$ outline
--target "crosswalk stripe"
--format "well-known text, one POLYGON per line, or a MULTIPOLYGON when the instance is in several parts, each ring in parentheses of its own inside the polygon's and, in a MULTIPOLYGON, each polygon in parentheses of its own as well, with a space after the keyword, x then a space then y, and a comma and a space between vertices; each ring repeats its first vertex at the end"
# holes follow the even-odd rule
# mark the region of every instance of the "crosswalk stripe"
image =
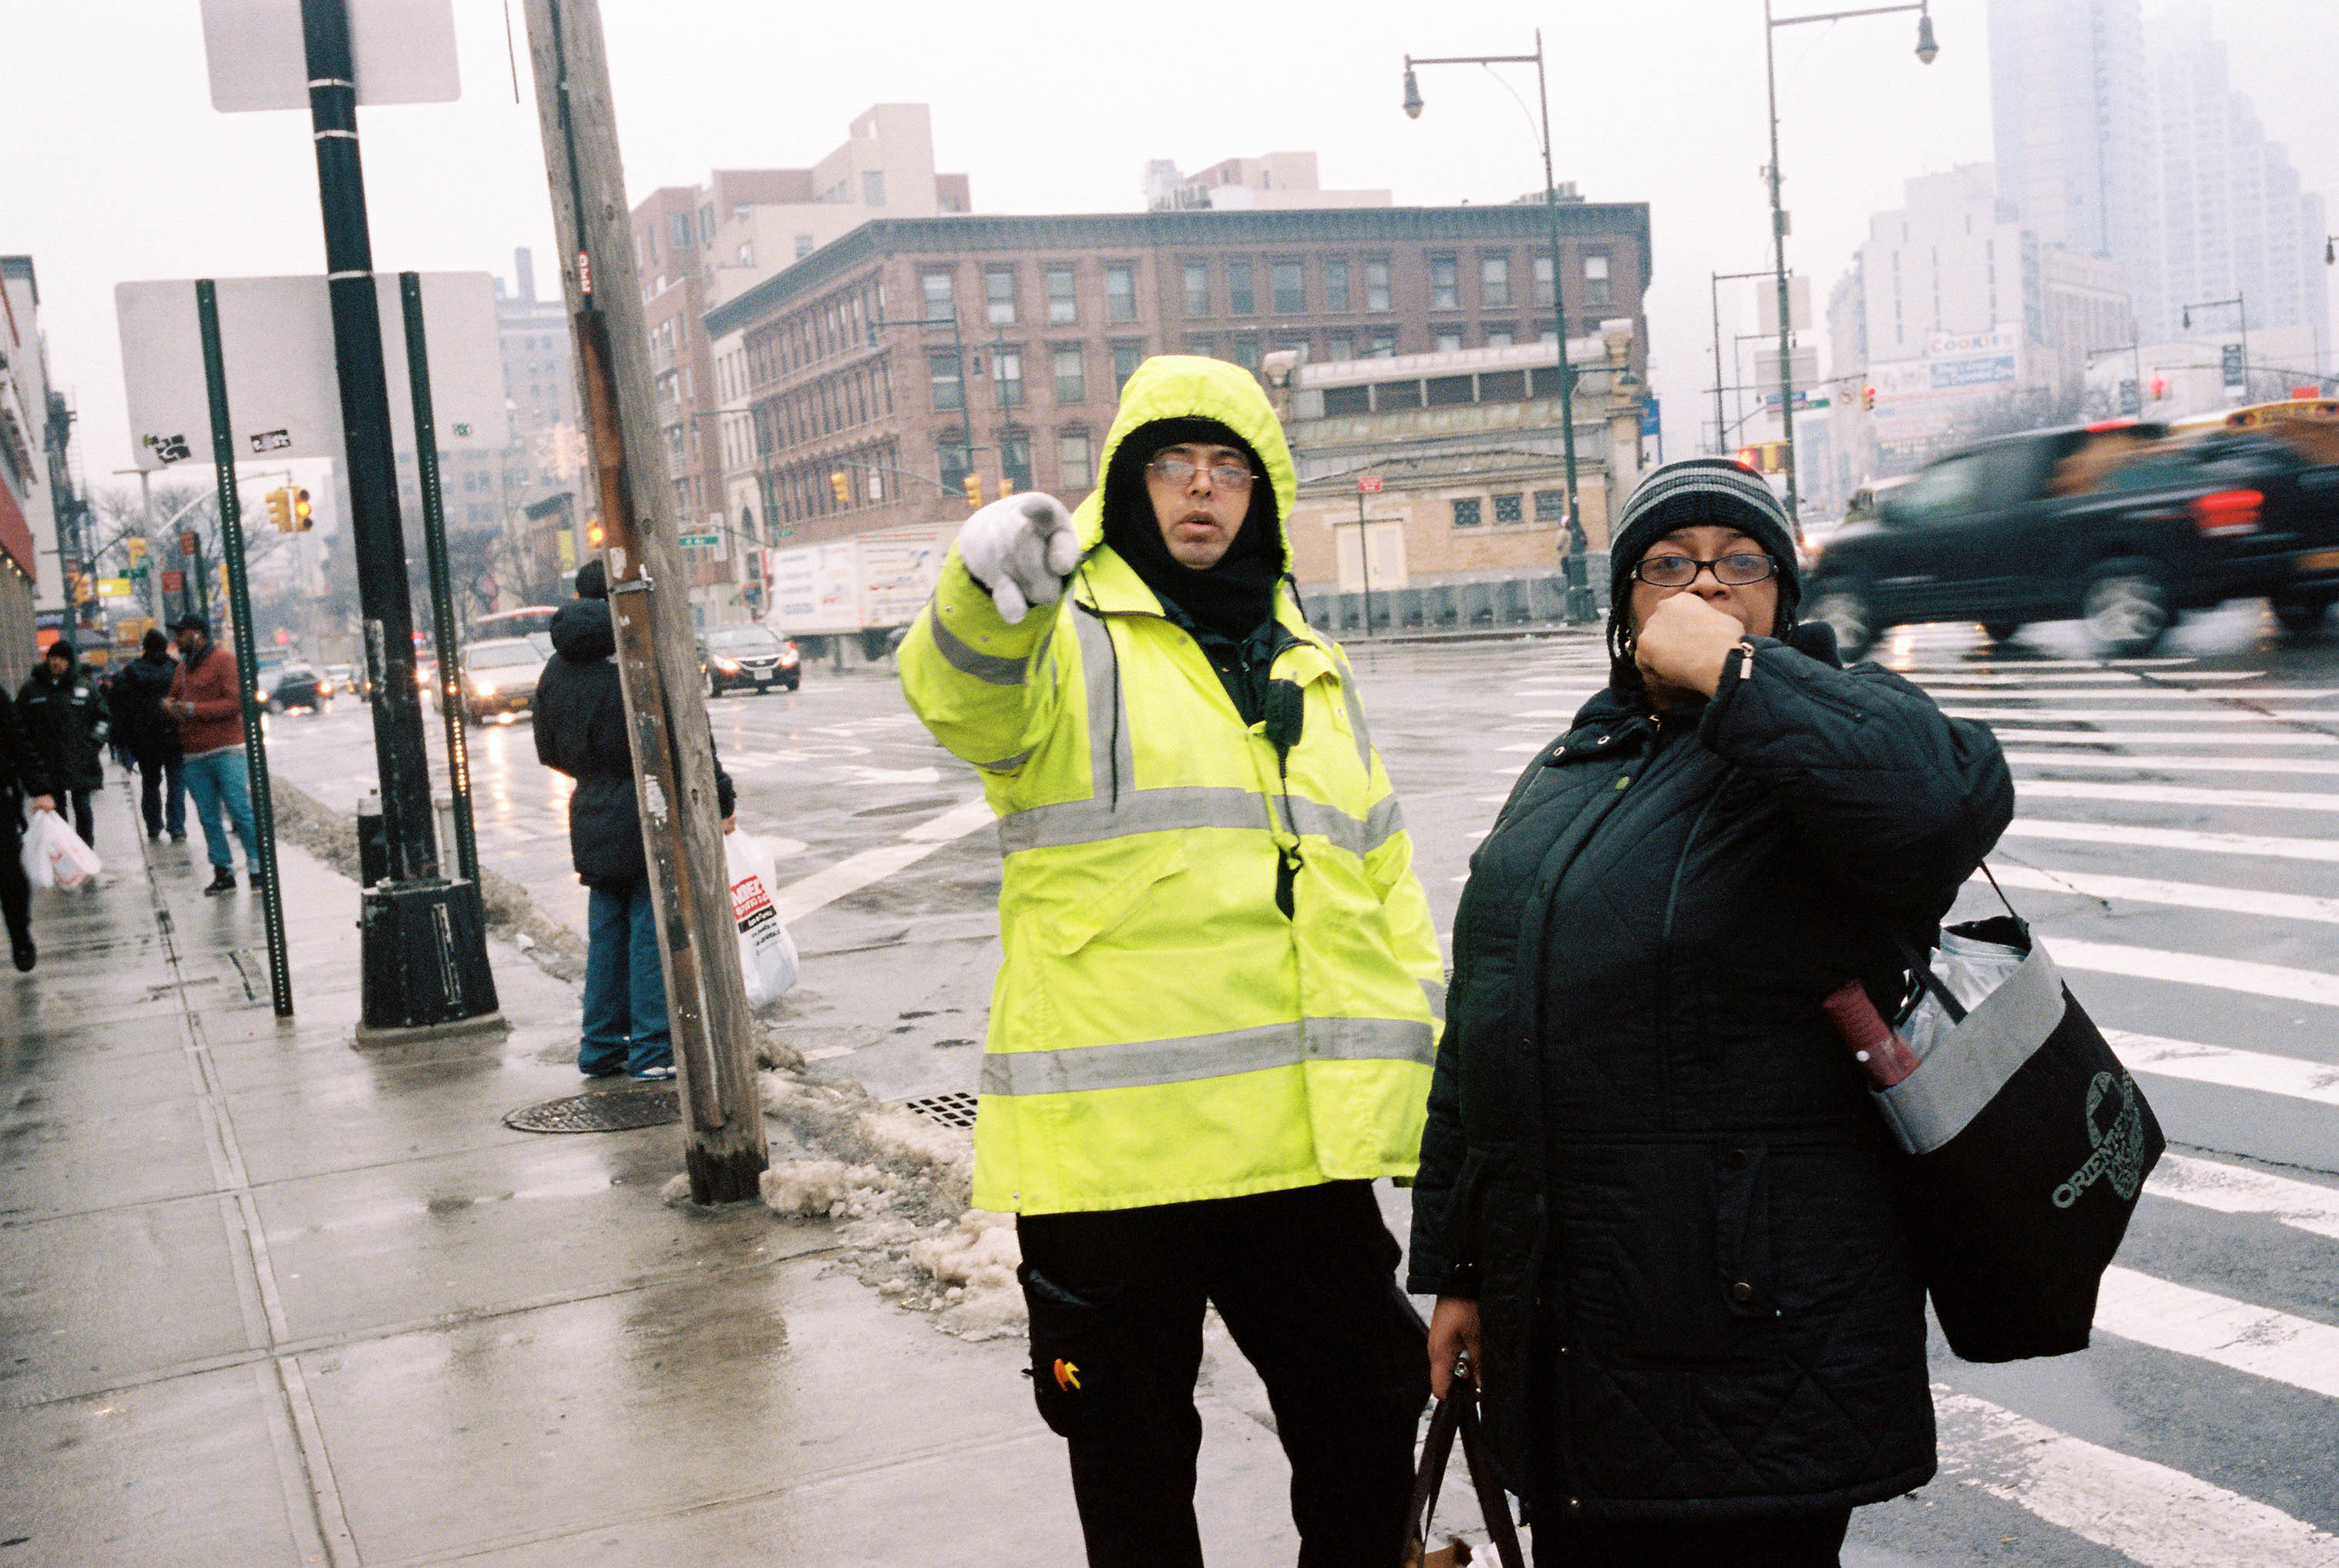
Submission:
POLYGON ((2028 818, 2016 818, 2005 831, 2011 836, 2107 843, 2193 852, 2339 863, 2339 840, 2312 839, 2028 818))
MULTIPOLYGON (((2339 1068, 2312 1060, 2108 1029, 2101 1031, 2124 1065, 2132 1071, 2268 1093, 2339 1108, 2339 1068)), ((2053 944, 2059 962, 2064 943, 2053 944)))
POLYGON ((2018 684, 1927 682, 1921 685, 1929 693, 1976 701, 1999 702, 2018 700, 2146 702, 2166 700, 2232 703, 2325 700, 2339 695, 2339 688, 2274 686, 2253 688, 2229 687, 2201 689, 2159 685, 2133 684, 2085 688, 2067 686, 2038 688, 2018 684))
MULTIPOLYGON (((1995 867, 1993 873, 2000 884, 2042 892, 2068 893, 2108 901, 2127 901, 2339 925, 2339 900, 2224 886, 2007 864, 1995 867)), ((1970 881, 1982 885, 1984 877, 1978 872, 1970 881)))
POLYGON ((2295 731, 2253 732, 2249 734, 2008 728, 1999 730, 2002 741, 2059 745, 2120 745, 2137 744, 2227 746, 2321 746, 2339 745, 2339 735, 2295 731))
POLYGON ((2190 786, 2055 780, 2024 779, 2017 784, 2018 798, 2064 798, 2120 801, 2158 804, 2188 804, 2235 809, 2267 809, 2324 812, 2339 811, 2339 794, 2294 791, 2217 789, 2190 786))
POLYGON ((2207 1292, 2115 1265, 2103 1277, 2095 1323, 2100 1330, 2158 1349, 2201 1359, 2331 1398, 2339 1398, 2339 1328, 2207 1292))
POLYGON ((1944 1474, 2023 1508, 2042 1520, 2149 1568, 2339 1568, 2339 1539, 2279 1510, 2169 1466, 2085 1441, 2030 1420, 1995 1404, 1936 1385, 1934 1392, 1944 1474))
MULTIPOLYGON (((2020 672, 2039 671, 2082 670, 2100 673, 2106 670, 2173 667, 2198 662, 2191 656, 2099 659, 2023 659, 2018 666, 1997 666, 2011 673, 2018 668, 2020 672)), ((1897 673, 1906 675, 1927 670, 1952 673, 1989 672, 1989 667, 1959 662, 1911 660, 1903 665, 1880 660, 1897 673)), ((2178 678, 2188 679, 2196 678, 2189 673, 2178 678)))
POLYGON ((2135 771, 2258 772, 2272 773, 2339 774, 2339 761, 2314 758, 2152 755, 2113 756, 2089 754, 2038 753, 2007 749, 2003 754, 2009 764, 2135 771))
POLYGON ((2339 977, 2324 972, 2247 961, 2222 959, 2187 952, 2055 938, 2047 944, 2060 968, 2211 987, 2339 1008, 2339 977))
POLYGON ((2165 1154, 2145 1188, 2146 1194, 2228 1215, 2262 1217, 2327 1238, 2339 1239, 2339 1189, 2280 1177, 2249 1168, 2170 1152, 2165 1154))
POLYGON ((2083 707, 2035 707, 2031 708, 1954 706, 1942 709, 1949 716, 1981 720, 1994 724, 2013 720, 2066 723, 2093 723, 2097 722, 2265 725, 2289 721, 2339 721, 2339 712, 2307 710, 2256 711, 2205 711, 2185 708, 2131 710, 2083 707))

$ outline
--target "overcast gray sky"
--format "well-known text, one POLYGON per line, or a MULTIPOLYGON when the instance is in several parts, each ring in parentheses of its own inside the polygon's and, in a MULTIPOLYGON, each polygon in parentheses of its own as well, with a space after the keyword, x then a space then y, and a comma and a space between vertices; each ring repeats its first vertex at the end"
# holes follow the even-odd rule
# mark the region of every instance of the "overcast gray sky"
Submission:
MULTIPOLYGON (((876 101, 931 103, 941 167, 970 173, 977 210, 1007 212, 1120 212, 1140 207, 1143 161, 1170 156, 1185 167, 1275 150, 1317 150, 1327 186, 1390 187, 1400 203, 1504 201, 1540 186, 1532 123, 1485 72, 1456 67, 1424 72, 1425 115, 1411 123, 1399 111, 1401 55, 1527 52, 1536 25, 1547 30, 1558 175, 1591 199, 1651 202, 1656 271, 1648 305, 1670 456, 1692 449, 1697 390, 1711 384, 1707 273, 1767 264, 1761 0, 1646 0, 1541 6, 1505 0, 1444 5, 1276 1, 1201 9, 1189 25, 1159 0, 1121 9, 1107 0, 807 5, 771 0, 603 0, 630 192, 703 180, 710 167, 804 166, 843 141, 849 117, 876 101)), ((0 0, 0 36, 13 55, 0 107, 0 251, 35 258, 54 375, 77 397, 91 479, 130 463, 111 291, 122 280, 318 271, 323 254, 304 113, 218 114, 210 108, 196 0, 0 0)), ((1899 205, 1904 178, 1990 156, 1984 0, 1935 0, 1940 58, 1929 68, 1913 59, 1914 17, 1885 16, 1780 33, 1783 166, 1795 226, 1789 258, 1823 301, 1873 212, 1899 205)), ((465 92, 460 103, 361 112, 377 266, 508 271, 515 244, 550 251, 549 221, 518 0, 509 9, 522 92, 515 104, 503 0, 455 0, 465 92)), ((2339 81, 2339 8, 2330 0, 2214 0, 2236 79, 2314 189, 2339 195, 2331 84, 2339 81)), ((1838 8, 1831 0, 1777 0, 1779 15, 1838 8)), ((1508 68, 1532 106, 1532 70, 1508 68)))

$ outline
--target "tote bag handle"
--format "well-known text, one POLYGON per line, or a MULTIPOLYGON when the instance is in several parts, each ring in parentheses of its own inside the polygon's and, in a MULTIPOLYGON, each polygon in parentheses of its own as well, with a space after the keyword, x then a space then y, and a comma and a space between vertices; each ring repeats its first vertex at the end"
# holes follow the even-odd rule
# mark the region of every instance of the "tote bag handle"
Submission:
POLYGON ((1407 1533, 1404 1568, 1416 1568, 1426 1554, 1430 1521, 1456 1436, 1460 1437, 1467 1470, 1497 1556, 1504 1568, 1525 1568, 1525 1561, 1507 1499, 1485 1456, 1475 1388, 1458 1371, 1446 1397, 1436 1405, 1425 1441, 1407 1512, 1407 1533))

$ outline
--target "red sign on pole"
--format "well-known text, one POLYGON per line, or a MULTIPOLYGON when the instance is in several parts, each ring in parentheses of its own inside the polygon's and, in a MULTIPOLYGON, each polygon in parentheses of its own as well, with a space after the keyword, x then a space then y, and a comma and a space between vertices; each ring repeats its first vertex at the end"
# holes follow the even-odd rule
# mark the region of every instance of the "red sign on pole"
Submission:
POLYGON ((1368 475, 1360 478, 1357 481, 1357 489, 1359 494, 1374 494, 1382 492, 1382 478, 1376 475, 1368 475))
POLYGON ((180 537, 181 555, 191 558, 195 556, 200 547, 200 537, 196 531, 191 529, 183 531, 180 537))
POLYGON ((162 573, 161 587, 165 593, 177 594, 184 591, 184 573, 178 569, 166 569, 162 573))

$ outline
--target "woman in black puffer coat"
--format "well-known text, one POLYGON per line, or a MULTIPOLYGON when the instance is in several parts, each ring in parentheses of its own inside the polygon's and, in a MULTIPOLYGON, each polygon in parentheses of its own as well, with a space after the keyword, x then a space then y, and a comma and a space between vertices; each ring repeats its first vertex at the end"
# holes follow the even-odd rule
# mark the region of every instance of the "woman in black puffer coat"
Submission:
POLYGON ((1846 978, 1860 977, 1890 1010, 1902 982, 1886 922, 1924 941, 2011 816, 2012 784, 1989 730, 1947 717, 1915 686, 1871 665, 1842 670, 1823 628, 1796 626, 1797 563, 1786 518, 1760 478, 1726 460, 1697 459, 1651 474, 1623 509, 1616 536, 1611 684, 1525 771, 1476 854, 1454 927, 1455 971, 1416 1192, 1409 1288, 1439 1297, 1430 1344, 1440 1387, 1466 1349, 1506 1483, 1531 1502, 1538 1559, 1571 1564, 1834 1564, 1851 1507, 1909 1491, 1935 1473, 1922 1287, 1896 1197, 1893 1161, 1860 1071, 1819 1005, 1846 978))

